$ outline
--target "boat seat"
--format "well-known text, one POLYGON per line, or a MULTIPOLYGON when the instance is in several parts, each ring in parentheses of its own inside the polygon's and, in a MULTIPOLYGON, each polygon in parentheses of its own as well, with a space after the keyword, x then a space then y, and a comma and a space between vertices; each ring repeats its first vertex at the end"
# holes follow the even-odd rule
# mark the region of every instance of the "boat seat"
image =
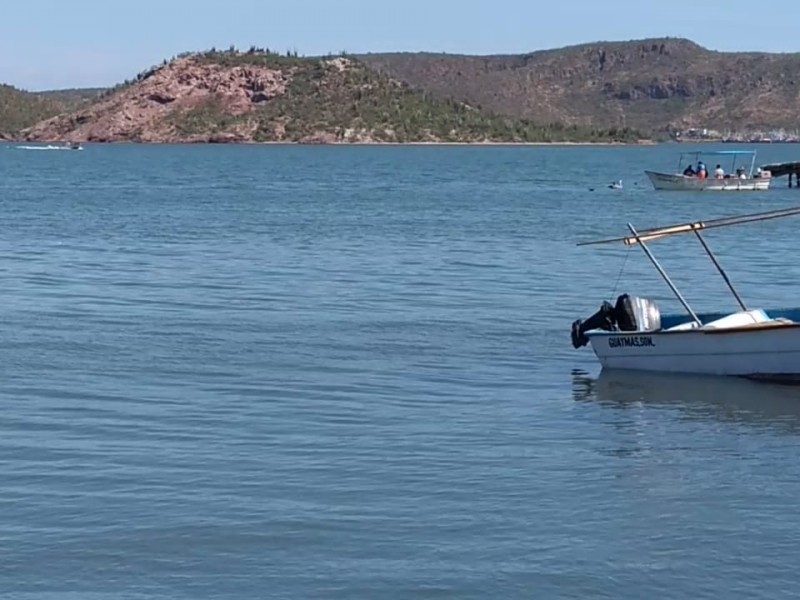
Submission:
MULTIPOLYGON (((795 321, 783 317, 771 318, 762 310, 737 313, 709 323, 702 327, 705 329, 713 329, 765 327, 787 325, 795 324, 795 321)), ((684 331, 698 329, 699 327, 696 322, 690 321, 666 329, 663 331, 684 331)))
POLYGON ((773 321, 763 310, 759 309, 738 312, 708 323, 703 326, 704 329, 715 329, 736 328, 773 321))
POLYGON ((666 329, 665 331, 680 331, 696 329, 699 327, 697 323, 693 321, 689 321, 666 329))

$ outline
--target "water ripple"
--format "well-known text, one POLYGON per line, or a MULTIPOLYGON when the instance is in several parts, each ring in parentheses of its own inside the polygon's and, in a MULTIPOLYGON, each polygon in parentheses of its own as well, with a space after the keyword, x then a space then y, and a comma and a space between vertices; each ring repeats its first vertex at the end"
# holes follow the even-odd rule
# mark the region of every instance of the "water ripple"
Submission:
MULTIPOLYGON (((795 593, 800 397, 794 389, 712 379, 599 374, 592 355, 569 345, 569 324, 622 291, 652 296, 667 311, 678 307, 642 255, 619 248, 576 248, 578 240, 621 233, 627 220, 642 226, 775 208, 797 202, 786 188, 710 203, 693 195, 655 193, 646 188, 643 169, 672 162, 673 148, 334 148, 89 146, 82 154, 1 152, 0 263, 4 293, 0 435, 0 583, 0 598, 263 598, 444 597, 777 598, 795 593), (623 177, 622 194, 597 185, 623 177)), ((707 236, 748 302, 794 306, 793 224, 789 220, 707 236)), ((690 244, 666 242, 656 249, 692 301, 710 310, 727 307, 729 293, 690 244)), ((766 148, 764 161, 781 160, 787 148, 766 148)))

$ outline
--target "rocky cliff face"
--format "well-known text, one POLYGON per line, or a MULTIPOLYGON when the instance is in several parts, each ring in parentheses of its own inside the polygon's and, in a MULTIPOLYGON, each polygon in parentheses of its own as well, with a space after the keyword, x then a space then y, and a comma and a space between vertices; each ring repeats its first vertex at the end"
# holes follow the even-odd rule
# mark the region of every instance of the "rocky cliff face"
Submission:
POLYGON ((248 125, 246 120, 240 120, 219 131, 186 134, 180 130, 171 116, 189 112, 212 104, 230 117, 241 117, 253 112, 262 104, 285 93, 292 74, 278 69, 251 65, 226 68, 218 65, 201 63, 191 58, 183 58, 157 69, 139 82, 111 95, 80 111, 51 118, 23 131, 22 136, 29 141, 54 141, 66 139, 84 142, 136 141, 141 142, 200 141, 213 141, 215 137, 246 140, 252 136, 252 124, 248 125))

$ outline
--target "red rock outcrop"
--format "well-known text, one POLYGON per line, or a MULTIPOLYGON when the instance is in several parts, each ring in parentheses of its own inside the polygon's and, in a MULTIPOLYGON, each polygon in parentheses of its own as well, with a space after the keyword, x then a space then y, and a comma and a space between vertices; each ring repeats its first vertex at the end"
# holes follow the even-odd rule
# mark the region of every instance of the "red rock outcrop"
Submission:
POLYGON ((155 142, 250 141, 256 126, 245 121, 231 125, 229 130, 191 135, 178 131, 169 117, 177 112, 188 111, 212 102, 225 115, 238 116, 247 115, 263 103, 285 93, 292 72, 252 65, 228 67, 213 64, 204 64, 190 57, 176 60, 154 71, 135 84, 121 90, 79 112, 56 116, 23 131, 21 135, 25 140, 47 142, 66 140, 85 142, 107 142, 122 141, 155 142))

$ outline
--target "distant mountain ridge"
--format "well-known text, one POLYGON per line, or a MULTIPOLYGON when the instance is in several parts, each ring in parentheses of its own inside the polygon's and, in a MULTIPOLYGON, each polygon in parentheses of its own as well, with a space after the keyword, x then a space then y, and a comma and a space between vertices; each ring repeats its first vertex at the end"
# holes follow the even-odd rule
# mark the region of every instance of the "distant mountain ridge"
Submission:
POLYGON ((394 53, 317 57, 285 56, 262 50, 189 53, 139 74, 135 79, 105 90, 60 90, 35 94, 0 85, 0 135, 43 141, 289 141, 312 142, 465 142, 634 141, 642 137, 663 138, 671 131, 703 127, 738 132, 800 127, 800 54, 734 53, 711 51, 683 38, 662 38, 620 42, 599 42, 516 55, 477 56, 428 53, 394 53))
POLYGON ((619 42, 598 42, 520 55, 472 56, 425 53, 371 54, 360 56, 361 60, 380 71, 440 97, 447 97, 466 102, 492 113, 542 122, 555 122, 598 127, 627 126, 650 132, 689 127, 744 128, 797 127, 800 123, 800 54, 774 54, 754 52, 731 53, 711 51, 685 39, 662 38, 619 42))

